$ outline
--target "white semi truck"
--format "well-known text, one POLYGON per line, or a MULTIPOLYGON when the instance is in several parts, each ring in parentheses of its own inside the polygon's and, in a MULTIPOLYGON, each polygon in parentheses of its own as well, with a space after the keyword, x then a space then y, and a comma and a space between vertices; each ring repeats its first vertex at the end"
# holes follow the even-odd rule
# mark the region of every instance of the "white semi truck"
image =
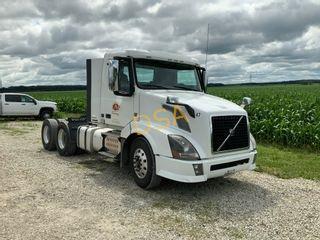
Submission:
POLYGON ((26 94, 16 93, 0 93, 0 117, 39 117, 42 119, 50 118, 57 109, 57 103, 49 101, 41 101, 37 100, 30 96, 26 94))
POLYGON ((120 167, 127 165, 132 169, 135 182, 141 187, 147 189, 157 186, 163 177, 182 182, 202 182, 212 178, 226 175, 243 170, 253 170, 255 166, 256 154, 256 142, 250 132, 248 116, 243 106, 250 104, 250 98, 244 98, 240 106, 218 97, 206 94, 206 83, 205 69, 201 67, 195 59, 167 53, 131 50, 106 53, 103 59, 88 59, 86 63, 87 73, 87 118, 63 120, 48 119, 43 122, 42 131, 42 140, 44 148, 48 150, 57 150, 61 156, 75 155, 80 149, 90 153, 98 153, 114 159, 120 162, 120 167))

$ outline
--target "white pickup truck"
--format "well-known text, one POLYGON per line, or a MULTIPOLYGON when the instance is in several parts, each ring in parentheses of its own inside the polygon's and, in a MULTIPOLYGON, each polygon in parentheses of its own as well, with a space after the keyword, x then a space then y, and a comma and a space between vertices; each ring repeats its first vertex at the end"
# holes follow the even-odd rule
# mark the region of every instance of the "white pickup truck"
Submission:
POLYGON ((42 119, 50 118, 57 109, 56 103, 49 101, 41 101, 37 100, 30 96, 25 94, 15 93, 0 93, 0 117, 20 117, 24 116, 25 117, 30 116, 39 117, 42 119))

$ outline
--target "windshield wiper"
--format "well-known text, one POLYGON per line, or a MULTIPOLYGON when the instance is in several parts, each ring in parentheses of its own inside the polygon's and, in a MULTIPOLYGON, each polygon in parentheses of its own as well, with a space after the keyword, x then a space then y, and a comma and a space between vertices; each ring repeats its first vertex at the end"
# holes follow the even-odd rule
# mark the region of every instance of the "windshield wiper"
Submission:
POLYGON ((199 90, 192 88, 190 88, 178 85, 174 85, 173 87, 180 89, 188 90, 195 91, 199 91, 199 90))
POLYGON ((150 89, 154 88, 159 89, 168 89, 172 90, 177 89, 181 89, 193 91, 200 91, 195 89, 194 89, 178 85, 175 85, 171 87, 163 86, 164 85, 150 84, 144 84, 146 85, 141 85, 144 87, 150 89))
POLYGON ((171 89, 165 86, 154 84, 147 84, 145 85, 141 85, 144 87, 148 88, 148 87, 160 89, 171 89))

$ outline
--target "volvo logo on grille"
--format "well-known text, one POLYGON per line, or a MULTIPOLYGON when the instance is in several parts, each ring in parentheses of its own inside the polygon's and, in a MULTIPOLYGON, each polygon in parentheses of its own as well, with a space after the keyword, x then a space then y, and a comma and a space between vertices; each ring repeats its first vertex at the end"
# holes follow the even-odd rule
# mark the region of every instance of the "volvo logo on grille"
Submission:
POLYGON ((231 137, 235 135, 235 129, 229 129, 229 133, 230 137, 231 137))

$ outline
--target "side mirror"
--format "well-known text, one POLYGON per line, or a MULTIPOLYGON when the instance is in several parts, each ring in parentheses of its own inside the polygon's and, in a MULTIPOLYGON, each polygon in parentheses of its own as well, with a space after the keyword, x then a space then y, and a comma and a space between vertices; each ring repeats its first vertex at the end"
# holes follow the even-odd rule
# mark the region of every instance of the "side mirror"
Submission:
POLYGON ((118 83, 117 85, 118 79, 119 65, 119 61, 117 60, 110 60, 107 65, 108 65, 108 75, 109 85, 109 89, 113 91, 117 91, 118 89, 118 83))
POLYGON ((208 79, 206 72, 206 69, 203 73, 203 77, 205 92, 207 91, 208 79))
POLYGON ((207 79, 206 69, 204 68, 202 68, 200 69, 201 73, 201 78, 202 86, 204 90, 205 93, 207 91, 208 77, 207 79))
POLYGON ((33 100, 34 104, 37 105, 37 101, 35 100, 33 100))
POLYGON ((249 97, 244 97, 240 106, 244 108, 245 107, 251 104, 252 103, 252 99, 249 97))

